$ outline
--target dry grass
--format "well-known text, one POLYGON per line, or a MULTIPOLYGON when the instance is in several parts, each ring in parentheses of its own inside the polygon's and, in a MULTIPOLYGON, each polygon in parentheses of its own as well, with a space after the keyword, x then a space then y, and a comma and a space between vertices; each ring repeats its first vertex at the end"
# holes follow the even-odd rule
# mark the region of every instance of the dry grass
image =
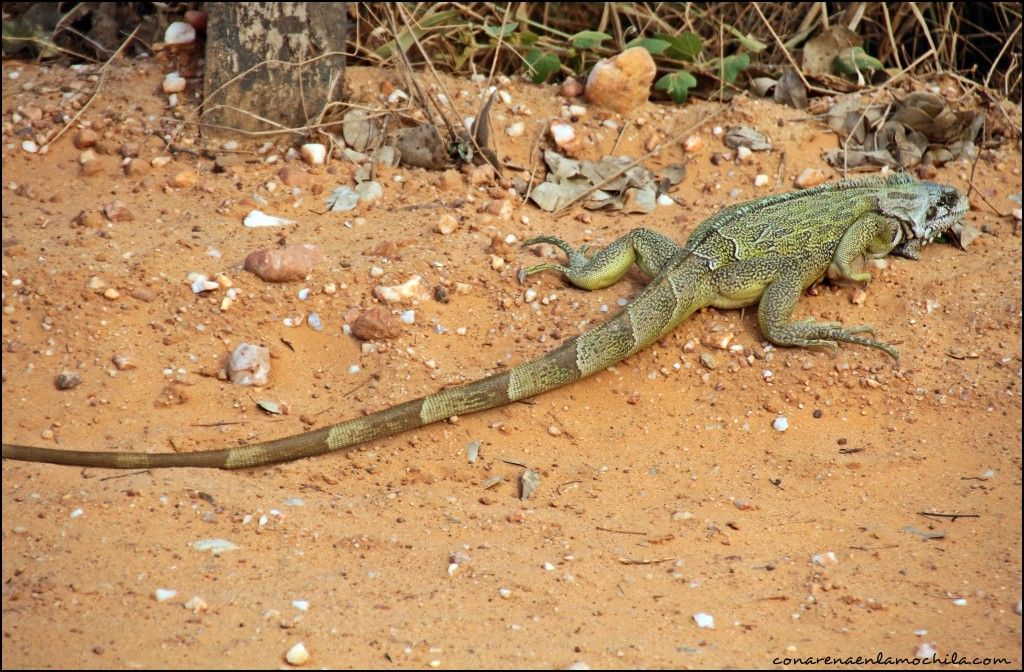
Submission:
MULTIPOLYGON (((919 63, 911 74, 920 80, 936 75, 952 75, 967 86, 983 89, 989 94, 1019 100, 1021 93, 1021 5, 1013 2, 977 3, 709 3, 423 3, 405 3, 403 13, 408 20, 400 34, 400 44, 409 47, 414 32, 426 55, 411 47, 406 50, 414 65, 430 61, 436 69, 463 74, 488 73, 518 74, 526 70, 524 51, 532 47, 561 58, 561 75, 580 74, 598 56, 613 54, 637 37, 694 32, 703 39, 703 50, 686 66, 698 70, 722 55, 745 51, 753 55, 748 74, 777 74, 781 67, 794 62, 793 56, 808 39, 835 25, 845 25, 864 38, 865 51, 879 59, 887 68, 902 69, 927 52, 931 57, 919 63), (585 29, 607 33, 611 38, 585 53, 570 48, 567 38, 585 29), (486 31, 512 22, 517 24, 501 43, 486 31), (535 41, 526 46, 522 36, 528 32, 535 41)), ((355 63, 380 64, 391 60, 395 38, 386 20, 388 3, 350 3, 350 40, 355 63)), ((662 55, 657 57, 658 65, 668 70, 683 62, 662 55)))

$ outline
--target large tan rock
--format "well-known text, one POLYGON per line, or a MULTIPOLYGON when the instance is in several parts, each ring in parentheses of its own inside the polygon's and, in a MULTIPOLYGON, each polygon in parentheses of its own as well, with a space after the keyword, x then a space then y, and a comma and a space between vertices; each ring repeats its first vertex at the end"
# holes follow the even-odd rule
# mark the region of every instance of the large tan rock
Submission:
POLYGON ((245 261, 244 268, 268 282, 284 282, 304 279, 313 269, 316 264, 323 259, 323 253, 313 245, 308 244, 291 244, 278 248, 256 250, 249 254, 245 261))
POLYGON ((353 335, 363 340, 380 340, 397 338, 402 332, 402 325, 387 309, 377 306, 366 311, 357 318, 351 327, 353 335))
POLYGON ((585 89, 585 97, 591 103, 625 114, 647 101, 656 72, 656 66, 649 52, 644 47, 632 47, 609 59, 603 59, 596 64, 589 74, 585 89))

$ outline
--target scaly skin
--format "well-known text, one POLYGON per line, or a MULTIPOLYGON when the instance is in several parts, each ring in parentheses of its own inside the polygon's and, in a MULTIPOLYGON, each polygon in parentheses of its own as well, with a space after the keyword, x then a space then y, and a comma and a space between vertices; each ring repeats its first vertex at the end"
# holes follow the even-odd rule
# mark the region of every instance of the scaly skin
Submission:
POLYGON ((3 444, 3 458, 81 466, 133 469, 172 467, 246 468, 315 456, 420 427, 451 417, 492 408, 560 387, 617 363, 663 337, 701 307, 737 308, 757 303, 760 329, 767 339, 779 345, 822 346, 835 350, 839 341, 874 347, 898 359, 898 352, 888 344, 858 335, 872 330, 869 326, 844 327, 840 324, 790 319, 801 292, 830 271, 843 278, 867 282, 871 275, 853 270, 855 260, 897 254, 915 259, 920 248, 955 223, 968 208, 965 196, 952 187, 918 182, 901 173, 884 180, 876 178, 825 185, 809 190, 777 195, 725 208, 698 226, 683 248, 650 229, 635 229, 590 258, 555 237, 540 237, 524 244, 549 242, 567 252, 569 266, 544 263, 525 270, 526 275, 551 270, 562 273, 572 284, 585 289, 606 288, 620 279, 634 263, 653 280, 622 312, 603 325, 566 341, 561 347, 537 359, 496 374, 334 426, 276 440, 223 450, 165 454, 78 451, 3 444))

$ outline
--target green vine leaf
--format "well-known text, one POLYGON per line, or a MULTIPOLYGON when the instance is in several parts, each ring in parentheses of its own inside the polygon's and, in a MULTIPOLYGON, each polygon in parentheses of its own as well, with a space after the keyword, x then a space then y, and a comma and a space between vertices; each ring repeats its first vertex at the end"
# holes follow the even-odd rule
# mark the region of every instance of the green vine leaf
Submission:
POLYGON ((699 35, 690 31, 686 31, 676 36, 663 33, 657 33, 656 39, 668 42, 670 46, 665 50, 664 55, 678 60, 693 61, 703 48, 703 41, 699 35))
POLYGON ((581 49, 592 49, 598 46, 605 40, 611 39, 611 35, 603 32, 584 30, 572 35, 569 39, 571 45, 576 48, 581 49))
POLYGON ((638 46, 646 49, 652 55, 660 55, 666 51, 672 44, 667 41, 655 38, 638 37, 632 40, 624 46, 628 48, 636 47, 638 46))
POLYGON ((871 70, 883 70, 884 66, 879 60, 869 55, 860 47, 853 47, 843 50, 840 54, 836 56, 833 62, 833 69, 837 74, 851 76, 855 76, 858 71, 871 70))
POLYGON ((740 72, 747 68, 750 63, 750 58, 748 53, 742 53, 725 57, 722 62, 722 78, 726 83, 730 84, 734 83, 740 72))
POLYGON ((689 90, 697 85, 697 80, 688 72, 684 70, 679 71, 665 75, 658 80, 655 85, 655 89, 663 91, 677 104, 681 104, 687 99, 689 90))
POLYGON ((553 54, 543 52, 539 49, 534 48, 528 51, 525 57, 526 63, 533 73, 530 76, 533 82, 539 84, 545 82, 553 74, 560 70, 561 64, 557 56, 553 54))
POLYGON ((503 38, 501 39, 507 38, 518 28, 519 24, 518 22, 511 22, 498 26, 484 25, 483 28, 486 33, 491 37, 496 39, 503 38))

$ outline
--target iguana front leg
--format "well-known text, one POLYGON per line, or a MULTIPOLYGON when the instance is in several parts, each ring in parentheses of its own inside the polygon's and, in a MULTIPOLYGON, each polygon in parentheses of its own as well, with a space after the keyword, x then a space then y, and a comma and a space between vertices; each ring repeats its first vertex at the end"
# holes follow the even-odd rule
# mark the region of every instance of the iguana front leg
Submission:
POLYGON ((759 324, 762 334, 770 341, 779 345, 814 346, 826 347, 834 352, 838 350, 837 340, 880 349, 899 362, 899 353, 895 348, 883 342, 856 335, 865 332, 872 332, 873 328, 868 325, 844 327, 839 322, 817 322, 810 318, 799 321, 791 321, 791 315, 803 290, 799 259, 785 259, 783 265, 787 269, 770 283, 765 289, 760 300, 758 311, 759 324))
POLYGON ((899 224, 891 219, 872 213, 858 218, 846 231, 840 241, 833 258, 833 265, 839 272, 840 277, 861 282, 868 282, 873 278, 867 271, 855 272, 852 267, 853 262, 860 257, 878 258, 887 255, 893 248, 893 242, 896 238, 899 224))
POLYGON ((660 274, 667 264, 682 248, 670 239, 650 229, 638 228, 619 238, 591 257, 586 257, 587 245, 575 250, 566 242, 556 237, 542 236, 525 241, 524 246, 540 243, 548 243, 563 249, 570 264, 543 263, 524 269, 524 277, 547 270, 560 272, 575 286, 589 290, 605 288, 617 282, 634 262, 650 279, 660 274))

